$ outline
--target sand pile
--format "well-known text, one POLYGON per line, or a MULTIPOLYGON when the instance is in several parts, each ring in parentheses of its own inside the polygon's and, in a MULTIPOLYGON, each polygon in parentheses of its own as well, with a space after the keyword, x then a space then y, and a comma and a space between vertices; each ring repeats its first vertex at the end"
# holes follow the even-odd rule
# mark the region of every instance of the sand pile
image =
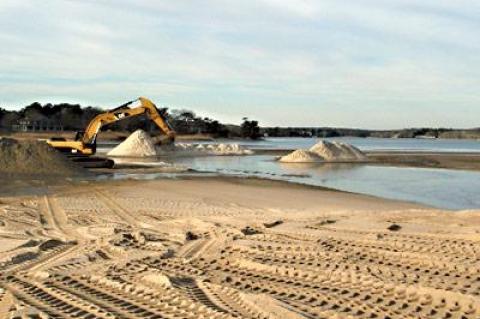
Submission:
POLYGON ((24 175, 35 176, 64 176, 68 177, 85 175, 87 171, 76 164, 70 161, 64 156, 56 150, 44 142, 34 141, 23 141, 7 138, 0 138, 0 176, 19 177, 24 175))
POLYGON ((353 160, 365 160, 366 156, 357 148, 349 144, 335 141, 336 142, 320 141, 315 145, 308 150, 322 157, 327 161, 335 161, 344 160, 348 161, 353 160))
POLYGON ((250 155, 254 152, 250 150, 243 147, 238 144, 219 144, 217 145, 211 145, 213 146, 212 150, 213 154, 218 155, 250 155))
POLYGON ((166 145, 156 148, 154 141, 147 133, 142 130, 138 130, 133 133, 123 142, 110 151, 107 155, 121 157, 144 157, 155 156, 161 154, 169 154, 174 153, 177 155, 246 155, 254 154, 252 151, 243 147, 238 144, 211 144, 207 145, 203 144, 177 143, 173 145, 166 145))
POLYGON ((254 152, 238 144, 207 144, 209 145, 201 144, 177 143, 174 149, 169 149, 169 151, 182 152, 194 155, 250 155, 254 152))
POLYGON ((124 141, 109 152, 107 155, 111 156, 132 157, 142 157, 153 156, 157 155, 154 143, 152 139, 144 130, 138 130, 133 133, 124 141))
POLYGON ((300 149, 280 158, 280 162, 294 162, 309 163, 313 163, 323 161, 324 159, 315 153, 305 150, 300 149))
POLYGON ((279 159, 280 162, 301 163, 324 162, 346 162, 365 161, 367 158, 365 154, 357 148, 349 144, 340 142, 335 142, 321 141, 307 150, 297 150, 279 159))

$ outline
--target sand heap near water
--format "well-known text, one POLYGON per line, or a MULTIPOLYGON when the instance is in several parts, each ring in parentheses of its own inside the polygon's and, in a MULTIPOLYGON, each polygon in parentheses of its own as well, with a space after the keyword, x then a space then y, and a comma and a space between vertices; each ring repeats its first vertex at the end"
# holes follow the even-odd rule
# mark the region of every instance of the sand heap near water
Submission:
POLYGON ((138 130, 133 133, 124 141, 109 152, 107 155, 111 156, 130 157, 142 157, 153 156, 157 155, 154 143, 152 139, 144 130, 138 130))
POLYGON ((318 162, 324 160, 316 154, 312 152, 305 150, 300 149, 280 158, 281 163, 282 162, 294 162, 309 163, 313 163, 318 162))
POLYGON ((110 151, 107 155, 121 157, 144 157, 155 156, 161 154, 167 154, 174 153, 178 155, 182 155, 182 153, 190 155, 249 155, 254 153, 250 150, 243 147, 238 144, 213 144, 205 145, 201 144, 179 143, 172 145, 167 145, 160 147, 157 149, 153 140, 147 133, 142 130, 138 130, 133 133, 123 142, 110 151))
POLYGON ((349 144, 340 142, 335 142, 321 141, 307 150, 297 150, 287 155, 280 158, 279 161, 284 162, 304 163, 321 162, 346 162, 365 161, 367 158, 365 154, 357 148, 349 144))
POLYGON ((67 159, 67 158, 44 142, 36 141, 21 141, 9 138, 0 138, 0 176, 20 177, 24 175, 35 176, 78 176, 86 174, 86 170, 67 159))
POLYGON ((345 161, 366 160, 366 155, 357 148, 352 145, 345 143, 334 141, 336 142, 320 141, 315 145, 308 150, 322 157, 327 161, 336 161, 347 160, 345 161))
POLYGON ((209 145, 198 144, 180 143, 175 145, 174 151, 179 152, 188 152, 188 154, 203 155, 201 154, 208 155, 250 155, 254 152, 250 150, 243 147, 238 144, 207 144, 209 145))

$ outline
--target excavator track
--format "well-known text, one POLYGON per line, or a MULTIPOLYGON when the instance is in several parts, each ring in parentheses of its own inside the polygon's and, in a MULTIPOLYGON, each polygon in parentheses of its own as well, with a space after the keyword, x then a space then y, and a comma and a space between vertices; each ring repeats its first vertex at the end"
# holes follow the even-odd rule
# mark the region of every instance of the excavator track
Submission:
POLYGON ((85 168, 113 168, 114 164, 114 161, 110 159, 103 157, 93 156, 89 156, 78 154, 68 154, 67 157, 72 162, 76 163, 85 168))

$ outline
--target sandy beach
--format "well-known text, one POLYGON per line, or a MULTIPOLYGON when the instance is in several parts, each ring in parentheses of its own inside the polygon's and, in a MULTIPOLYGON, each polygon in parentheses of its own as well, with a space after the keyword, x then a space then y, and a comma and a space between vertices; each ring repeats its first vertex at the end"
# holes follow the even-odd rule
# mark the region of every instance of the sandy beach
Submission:
POLYGON ((479 39, 480 1, 314 1, 310 0, 256 1, 59 1, 1 0, 0 101, 0 319, 231 319, 480 319, 480 45, 479 39))
POLYGON ((26 191, 0 197, 0 317, 13 318, 74 318, 427 318, 479 318, 480 311, 480 211, 453 212, 436 210, 419 205, 324 189, 256 179, 220 178, 216 177, 145 181, 85 182, 38 189, 33 186, 26 191))

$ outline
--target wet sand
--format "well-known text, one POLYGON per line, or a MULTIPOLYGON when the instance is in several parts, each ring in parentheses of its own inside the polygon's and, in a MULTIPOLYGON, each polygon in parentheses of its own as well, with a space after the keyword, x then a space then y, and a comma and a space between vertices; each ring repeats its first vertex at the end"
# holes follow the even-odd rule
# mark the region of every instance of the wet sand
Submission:
MULTIPOLYGON (((416 152, 394 151, 371 151, 365 152, 372 164, 389 166, 406 167, 431 168, 459 169, 464 170, 480 170, 480 153, 470 153, 432 152, 416 152)), ((283 156, 295 150, 256 150, 254 154, 261 155, 283 156)))
POLYGON ((402 152, 395 152, 372 152, 368 153, 369 158, 373 160, 375 163, 390 166, 403 166, 410 167, 433 168, 458 169, 467 170, 480 170, 480 154, 476 153, 461 153, 421 152, 410 153, 402 152))
POLYGON ((166 180, 71 183, 44 188, 44 192, 0 195, 0 317, 45 316, 64 318, 76 317, 87 318, 429 318, 480 318, 480 211, 449 212, 437 210, 414 204, 312 187, 255 179, 218 178, 190 178, 166 180))

